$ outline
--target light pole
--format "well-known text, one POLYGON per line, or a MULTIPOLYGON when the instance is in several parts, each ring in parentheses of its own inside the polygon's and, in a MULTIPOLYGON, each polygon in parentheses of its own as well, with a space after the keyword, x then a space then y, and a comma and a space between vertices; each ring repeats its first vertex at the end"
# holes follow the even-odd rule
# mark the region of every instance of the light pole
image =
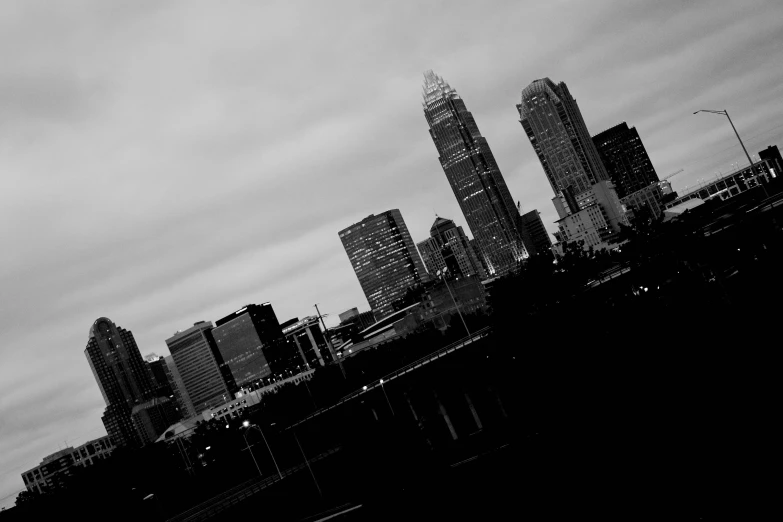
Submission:
POLYGON ((384 384, 384 380, 380 378, 380 384, 387 401, 388 406, 389 405, 391 412, 393 416, 396 416, 393 409, 388 396, 385 390, 384 384))
MULTIPOLYGON (((751 172, 753 175, 753 166, 754 164, 732 121, 727 111, 728 110, 715 111, 717 110, 699 110, 693 113, 694 115, 700 112, 705 112, 722 115, 726 116, 748 160, 751 167, 751 172)), ((763 183, 759 179, 759 183, 762 187, 767 198, 769 197, 767 190, 763 183)))
POLYGON ((442 279, 445 285, 460 318, 467 333, 469 337, 471 334, 468 328, 460 310, 452 293, 446 279, 446 275, 448 271, 448 268, 444 268, 437 271, 436 275, 442 279))
POLYGON ((260 474, 261 472, 253 453, 247 440, 247 436, 251 427, 256 429, 260 432, 265 443, 271 456, 276 469, 282 481, 283 476, 279 468, 275 458, 267 441, 263 432, 259 426, 255 424, 252 424, 248 421, 243 421, 243 425, 246 429, 243 436, 245 440, 254 462, 260 474))

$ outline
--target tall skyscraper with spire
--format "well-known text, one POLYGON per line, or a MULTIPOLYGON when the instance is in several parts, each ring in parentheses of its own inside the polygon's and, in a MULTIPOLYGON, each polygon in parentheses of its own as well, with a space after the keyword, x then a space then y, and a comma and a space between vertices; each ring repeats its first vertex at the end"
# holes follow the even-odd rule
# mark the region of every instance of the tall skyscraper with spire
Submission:
POLYGON ((528 255, 518 228, 519 214, 502 175, 486 140, 481 134, 473 117, 456 91, 440 77, 430 70, 424 73, 423 102, 424 114, 430 128, 430 133, 440 157, 440 162, 470 229, 479 246, 484 263, 490 275, 502 275, 512 269, 528 255))
POLYGON ((610 179, 584 121, 576 101, 571 95, 565 83, 556 84, 548 78, 542 78, 534 81, 521 92, 521 102, 517 106, 521 123, 540 161, 555 194, 572 192, 573 196, 589 191, 595 183, 610 179))

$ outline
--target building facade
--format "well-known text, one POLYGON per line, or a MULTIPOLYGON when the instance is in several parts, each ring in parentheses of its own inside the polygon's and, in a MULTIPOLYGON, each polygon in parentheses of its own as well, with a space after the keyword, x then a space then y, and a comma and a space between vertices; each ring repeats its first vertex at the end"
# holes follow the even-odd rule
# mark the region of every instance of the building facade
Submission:
POLYGON ((623 206, 628 210, 640 209, 646 206, 649 210, 655 219, 663 214, 663 192, 659 183, 653 183, 624 197, 620 200, 623 206))
POLYGON ((142 404, 134 406, 131 415, 132 422, 144 445, 155 442, 158 437, 172 424, 176 423, 183 418, 173 401, 167 397, 157 397, 142 404))
POLYGON ((423 92, 423 109, 443 170, 459 204, 472 235, 478 243, 483 262, 490 275, 500 275, 515 269, 519 262, 528 256, 527 250, 517 226, 518 212, 501 172, 486 140, 481 134, 473 116, 467 109, 464 102, 453 88, 441 78, 430 71, 426 71, 423 92))
POLYGON ((213 327, 211 322, 200 321, 184 331, 179 331, 165 341, 173 358, 177 370, 181 378, 193 411, 200 412, 230 399, 237 387, 235 382, 218 349, 211 332, 213 327))
POLYGON ((314 368, 318 366, 324 366, 334 360, 325 336, 321 330, 318 316, 310 316, 302 319, 295 318, 282 325, 282 332, 287 342, 295 345, 301 360, 297 366, 297 371, 307 368, 314 368))
POLYGON ((72 474, 72 466, 79 466, 88 467, 94 465, 97 461, 107 458, 116 447, 108 435, 87 442, 75 448, 71 447, 66 448, 44 458, 39 465, 21 474, 25 486, 27 491, 40 494, 63 486, 72 474))
POLYGON ((399 210, 393 209, 378 215, 371 215, 359 222, 340 231, 339 236, 367 300, 376 318, 380 319, 393 312, 392 302, 404 295, 408 288, 420 284, 428 275, 399 210))
POLYGON ((539 159, 554 193, 559 194, 572 186, 574 196, 587 191, 596 183, 610 179, 587 128, 576 101, 571 95, 565 83, 554 84, 548 77, 534 81, 521 92, 521 102, 517 106, 521 124, 539 159))
POLYGON ((430 238, 418 243, 417 247, 421 255, 426 268, 430 274, 435 274, 440 270, 448 267, 452 273, 467 276, 474 275, 484 280, 488 277, 478 256, 462 228, 449 219, 437 217, 430 230, 430 238))
POLYGON ((212 332, 218 349, 238 386, 255 381, 259 381, 279 371, 281 366, 277 360, 282 351, 280 344, 283 338, 281 327, 270 303, 250 304, 217 321, 216 326, 212 332))
POLYGON ((541 219, 540 214, 537 210, 532 210, 520 216, 520 226, 529 238, 530 251, 530 255, 547 254, 551 251, 552 243, 549 235, 541 219))
POLYGON ((657 184, 659 179, 635 127, 628 128, 627 123, 623 122, 596 135, 592 139, 598 151, 599 155, 620 198, 624 198, 653 184, 657 184))
POLYGON ((778 175, 769 161, 762 161, 754 164, 752 168, 749 166, 731 173, 727 174, 720 178, 698 185, 688 192, 665 204, 665 211, 693 199, 699 199, 704 202, 714 199, 725 200, 751 189, 760 187, 762 183, 767 184, 778 175))
POLYGON ((164 358, 166 375, 172 388, 175 403, 182 414, 183 418, 189 418, 195 416, 197 413, 193 407, 193 405, 188 396, 187 391, 176 367, 173 357, 170 355, 164 358))
POLYGON ((761 161, 766 161, 771 177, 776 177, 782 173, 783 173, 783 157, 780 152, 778 147, 770 144, 766 149, 759 151, 758 155, 761 161))
POLYGON ((156 387, 156 396, 161 397, 170 397, 174 394, 172 382, 170 382, 164 358, 159 356, 156 354, 149 354, 144 358, 153 377, 154 383, 156 387))
POLYGON ((85 355, 107 406, 102 419, 109 436, 120 446, 141 446, 142 442, 131 421, 131 411, 134 406, 155 398, 156 386, 149 368, 143 359, 131 331, 119 327, 107 318, 103 317, 96 320, 90 329, 85 355))

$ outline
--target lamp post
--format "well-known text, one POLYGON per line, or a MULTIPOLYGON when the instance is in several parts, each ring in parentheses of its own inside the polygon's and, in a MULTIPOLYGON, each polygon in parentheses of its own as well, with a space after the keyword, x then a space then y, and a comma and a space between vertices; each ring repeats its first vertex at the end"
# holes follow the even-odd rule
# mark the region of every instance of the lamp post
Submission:
POLYGON ((438 270, 436 274, 438 277, 442 279, 445 285, 460 318, 467 333, 469 337, 471 334, 462 315, 461 311, 458 306, 452 292, 451 291, 446 279, 446 275, 448 271, 448 268, 443 268, 442 270, 438 270))
POLYGON ((248 442, 247 440, 247 436, 251 427, 256 429, 260 432, 265 443, 271 456, 276 469, 282 481, 283 476, 279 468, 275 458, 267 441, 263 432, 259 426, 255 424, 250 424, 250 422, 246 420, 247 421, 243 421, 243 425, 246 429, 243 436, 245 440, 254 462, 258 470, 260 475, 261 475, 260 469, 248 442))
MULTIPOLYGON (((753 166, 754 164, 732 121, 727 111, 728 110, 715 111, 717 110, 699 110, 693 113, 694 115, 700 112, 705 112, 722 115, 726 116, 748 160, 751 167, 751 173, 753 173, 753 166)), ((760 180, 759 183, 762 187, 767 198, 769 197, 767 190, 763 183, 760 180)))
POLYGON ((380 378, 380 384, 387 401, 388 406, 389 405, 392 415, 395 416, 395 414, 393 408, 391 404, 388 396, 385 390, 384 384, 384 380, 380 378))

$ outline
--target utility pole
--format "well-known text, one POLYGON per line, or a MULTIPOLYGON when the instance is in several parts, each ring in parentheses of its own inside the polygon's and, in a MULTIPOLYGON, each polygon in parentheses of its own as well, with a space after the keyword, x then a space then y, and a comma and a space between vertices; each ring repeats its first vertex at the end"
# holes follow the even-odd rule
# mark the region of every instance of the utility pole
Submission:
POLYGON ((323 334, 333 359, 337 362, 342 374, 344 378, 346 378, 346 374, 340 358, 337 357, 337 355, 329 338, 327 328, 320 312, 316 303, 314 306, 316 310, 321 323, 324 329, 323 334))

